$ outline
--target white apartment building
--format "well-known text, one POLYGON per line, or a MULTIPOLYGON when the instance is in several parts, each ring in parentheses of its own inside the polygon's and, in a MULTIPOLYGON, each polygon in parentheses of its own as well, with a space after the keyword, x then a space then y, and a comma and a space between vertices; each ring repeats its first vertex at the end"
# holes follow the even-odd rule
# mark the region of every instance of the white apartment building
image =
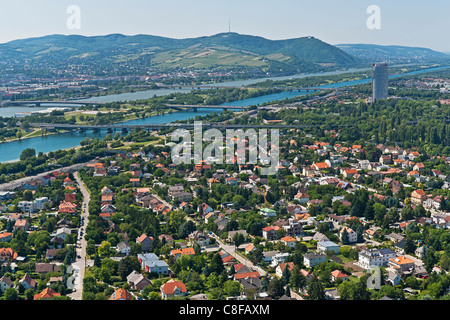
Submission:
POLYGON ((368 249, 364 250, 359 253, 358 261, 358 265, 363 268, 368 269, 375 266, 386 266, 389 259, 396 257, 395 252, 390 249, 385 248, 383 249, 368 249))

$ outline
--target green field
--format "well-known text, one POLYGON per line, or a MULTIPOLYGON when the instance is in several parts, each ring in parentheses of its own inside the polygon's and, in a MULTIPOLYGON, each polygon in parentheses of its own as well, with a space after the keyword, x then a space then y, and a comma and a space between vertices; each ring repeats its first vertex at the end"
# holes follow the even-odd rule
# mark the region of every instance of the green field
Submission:
POLYGON ((209 68, 234 67, 264 67, 269 65, 262 56, 235 50, 228 50, 221 48, 188 48, 186 49, 174 50, 157 53, 152 60, 152 66, 164 69, 181 68, 186 69, 195 68, 202 69, 209 68))

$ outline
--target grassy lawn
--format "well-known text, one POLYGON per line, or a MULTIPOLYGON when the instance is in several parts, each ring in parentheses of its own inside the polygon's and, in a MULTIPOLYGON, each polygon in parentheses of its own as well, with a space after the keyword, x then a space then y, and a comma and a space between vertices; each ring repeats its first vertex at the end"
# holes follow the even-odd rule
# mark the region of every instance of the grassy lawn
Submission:
POLYGON ((348 258, 347 258, 341 254, 337 254, 339 255, 335 255, 342 260, 342 263, 346 263, 355 261, 355 260, 348 258))

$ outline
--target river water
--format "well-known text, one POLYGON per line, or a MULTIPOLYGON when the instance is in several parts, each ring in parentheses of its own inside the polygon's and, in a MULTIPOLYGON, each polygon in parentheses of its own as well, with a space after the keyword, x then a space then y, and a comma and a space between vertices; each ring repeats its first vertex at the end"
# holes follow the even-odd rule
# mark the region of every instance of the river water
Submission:
MULTIPOLYGON (((39 137, 4 143, 0 144, 0 162, 13 161, 17 160, 24 149, 29 148, 34 148, 38 154, 40 152, 46 153, 52 151, 74 147, 79 145, 82 140, 87 137, 96 137, 101 138, 107 133, 103 131, 96 133, 88 131, 83 133, 76 132, 39 137)), ((156 95, 157 96, 165 95, 176 92, 189 92, 191 89, 157 89, 143 91, 90 98, 82 101, 108 102, 117 101, 130 101, 150 98, 156 95)), ((163 115, 123 122, 127 124, 142 124, 169 123, 178 120, 184 120, 213 113, 219 111, 216 109, 202 109, 196 112, 192 111, 181 111, 163 115)), ((283 92, 231 102, 227 102, 226 105, 243 106, 259 105, 265 103, 294 97, 304 95, 304 91, 285 91, 283 92)), ((16 112, 36 111, 48 108, 44 106, 39 108, 15 107, 9 107, 0 109, 0 116, 13 116, 16 112)), ((371 82, 371 79, 362 79, 360 80, 350 81, 320 86, 324 88, 335 88, 352 86, 371 82)), ((297 75, 288 77, 281 77, 269 78, 272 80, 281 80, 316 75, 336 74, 367 70, 367 69, 359 69, 312 74, 297 75)), ((225 82, 220 84, 226 86, 243 86, 263 81, 267 79, 253 79, 247 80, 225 82)), ((395 78, 437 70, 450 67, 436 67, 418 70, 402 74, 392 75, 389 78, 395 78)))

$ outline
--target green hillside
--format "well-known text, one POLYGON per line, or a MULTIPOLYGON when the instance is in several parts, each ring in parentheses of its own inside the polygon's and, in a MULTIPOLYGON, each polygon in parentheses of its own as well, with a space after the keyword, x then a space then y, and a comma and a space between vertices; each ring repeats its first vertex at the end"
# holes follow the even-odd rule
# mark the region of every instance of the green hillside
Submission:
POLYGON ((416 62, 435 63, 450 62, 450 55, 422 47, 412 47, 391 45, 387 46, 370 44, 340 44, 335 46, 349 54, 357 57, 370 63, 380 62, 397 63, 407 63, 416 62))
POLYGON ((281 40, 271 40, 255 36, 232 33, 224 33, 211 36, 183 39, 176 39, 147 35, 128 36, 119 34, 89 37, 77 35, 51 35, 43 37, 16 40, 0 45, 0 55, 11 63, 34 65, 62 68, 69 64, 83 70, 89 70, 93 73, 106 72, 113 70, 124 72, 135 70, 145 71, 149 69, 159 70, 200 69, 222 70, 227 69, 245 69, 274 74, 318 71, 333 68, 350 67, 360 64, 360 60, 346 53, 340 49, 312 37, 281 40))

